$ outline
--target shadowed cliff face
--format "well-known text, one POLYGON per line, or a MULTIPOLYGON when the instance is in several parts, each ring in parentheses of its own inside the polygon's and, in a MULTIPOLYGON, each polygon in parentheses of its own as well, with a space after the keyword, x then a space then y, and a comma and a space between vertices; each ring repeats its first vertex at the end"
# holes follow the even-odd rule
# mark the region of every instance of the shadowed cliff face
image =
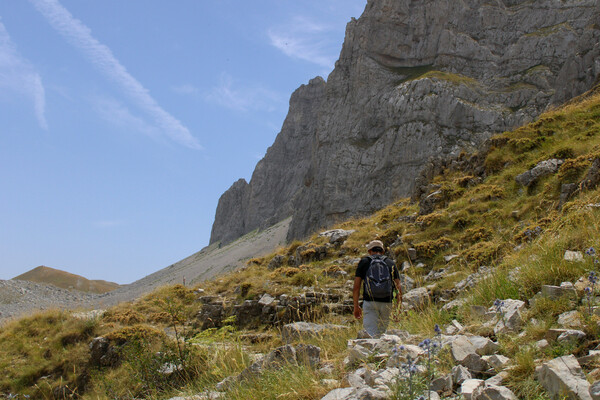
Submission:
POLYGON ((310 81, 308 85, 303 85, 291 95, 289 111, 282 128, 274 143, 268 150, 264 158, 258 163, 252 176, 250 184, 242 179, 238 181, 220 198, 211 235, 211 243, 218 242, 227 243, 257 228, 265 228, 273 225, 293 214, 292 201, 304 185, 304 181, 313 155, 312 147, 315 139, 317 126, 317 115, 324 99, 325 81, 319 77, 310 81))
POLYGON ((249 184, 238 182, 222 196, 217 210, 211 242, 227 242, 251 230, 268 226, 292 214, 293 218, 288 238, 299 238, 339 220, 373 211, 412 191, 415 179, 431 157, 442 157, 475 148, 492 134, 504 131, 532 120, 549 106, 558 104, 592 87, 600 72, 600 6, 596 0, 537 1, 457 0, 370 0, 361 18, 349 23, 340 57, 326 84, 319 78, 300 88, 292 95, 289 114, 274 144, 256 168, 249 184))

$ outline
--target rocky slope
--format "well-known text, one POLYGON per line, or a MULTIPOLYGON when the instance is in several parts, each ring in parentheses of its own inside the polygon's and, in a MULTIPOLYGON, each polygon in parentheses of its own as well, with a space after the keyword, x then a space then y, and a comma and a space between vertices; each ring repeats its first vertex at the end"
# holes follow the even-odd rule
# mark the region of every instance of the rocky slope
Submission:
POLYGON ((274 144, 257 166, 250 183, 239 180, 220 199, 210 241, 226 243, 255 228, 264 228, 288 216, 294 216, 287 239, 303 237, 314 230, 355 215, 366 214, 413 190, 415 179, 431 158, 452 155, 479 145, 492 134, 506 130, 531 120, 545 110, 591 88, 600 73, 600 6, 596 0, 539 1, 499 0, 471 0, 458 2, 446 0, 369 0, 363 15, 349 23, 340 57, 326 83, 319 77, 297 90, 291 98, 289 114, 274 144))
POLYGON ((100 295, 81 292, 82 291, 62 289, 50 284, 37 283, 23 280, 0 280, 0 322, 11 318, 23 316, 29 313, 47 309, 71 309, 80 307, 85 304, 92 302, 100 297, 100 295))

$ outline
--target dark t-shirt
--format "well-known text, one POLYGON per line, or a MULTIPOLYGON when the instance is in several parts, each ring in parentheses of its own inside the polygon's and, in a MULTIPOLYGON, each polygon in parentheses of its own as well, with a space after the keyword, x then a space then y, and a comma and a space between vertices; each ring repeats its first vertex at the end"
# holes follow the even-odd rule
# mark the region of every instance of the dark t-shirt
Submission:
MULTIPOLYGON (((363 281, 363 300, 365 301, 392 302, 393 298, 392 296, 384 298, 372 298, 367 292, 365 288, 365 284, 366 274, 371 262, 371 258, 367 256, 362 258, 358 265, 356 272, 355 277, 360 277, 363 281)), ((386 257, 384 261, 390 268, 392 272, 392 280, 399 279, 399 272, 394 261, 386 257)), ((394 288, 395 291, 395 284, 391 284, 394 288)))

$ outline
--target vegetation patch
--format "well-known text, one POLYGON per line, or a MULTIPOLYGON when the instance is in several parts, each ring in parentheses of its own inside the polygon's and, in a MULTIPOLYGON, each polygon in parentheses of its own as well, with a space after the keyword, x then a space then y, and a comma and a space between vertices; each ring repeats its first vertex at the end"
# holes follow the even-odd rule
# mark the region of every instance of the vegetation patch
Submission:
POLYGON ((437 239, 419 243, 415 245, 415 250, 416 248, 418 256, 429 258, 433 257, 440 252, 451 247, 454 242, 452 239, 445 237, 441 237, 437 239))
POLYGON ((480 242, 473 245, 468 248, 462 253, 462 257, 467 261, 477 267, 484 265, 488 265, 494 261, 499 261, 501 253, 502 245, 498 243, 490 241, 480 242))
POLYGON ((426 215, 419 216, 416 220, 417 224, 424 228, 430 227, 434 225, 437 225, 442 222, 447 218, 447 211, 437 211, 426 215))
POLYGON ((565 160, 559 169, 558 174, 558 178, 560 182, 565 183, 574 183, 583 178, 583 174, 591 164, 591 159, 587 156, 581 156, 574 159, 569 159, 565 160))
POLYGON ((485 241, 491 238, 492 234, 491 230, 485 227, 477 227, 475 228, 467 229, 464 234, 462 238, 463 242, 473 243, 481 241, 485 241))

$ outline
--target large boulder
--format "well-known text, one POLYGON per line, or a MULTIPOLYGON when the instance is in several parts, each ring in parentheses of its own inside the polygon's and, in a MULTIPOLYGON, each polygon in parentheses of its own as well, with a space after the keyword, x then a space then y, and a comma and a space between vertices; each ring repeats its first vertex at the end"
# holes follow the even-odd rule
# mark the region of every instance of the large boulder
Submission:
POLYGON ((575 356, 570 355, 559 357, 544 363, 536 371, 537 378, 543 387, 545 388, 551 399, 556 400, 565 398, 575 400, 591 400, 590 389, 590 385, 585 376, 575 356))

